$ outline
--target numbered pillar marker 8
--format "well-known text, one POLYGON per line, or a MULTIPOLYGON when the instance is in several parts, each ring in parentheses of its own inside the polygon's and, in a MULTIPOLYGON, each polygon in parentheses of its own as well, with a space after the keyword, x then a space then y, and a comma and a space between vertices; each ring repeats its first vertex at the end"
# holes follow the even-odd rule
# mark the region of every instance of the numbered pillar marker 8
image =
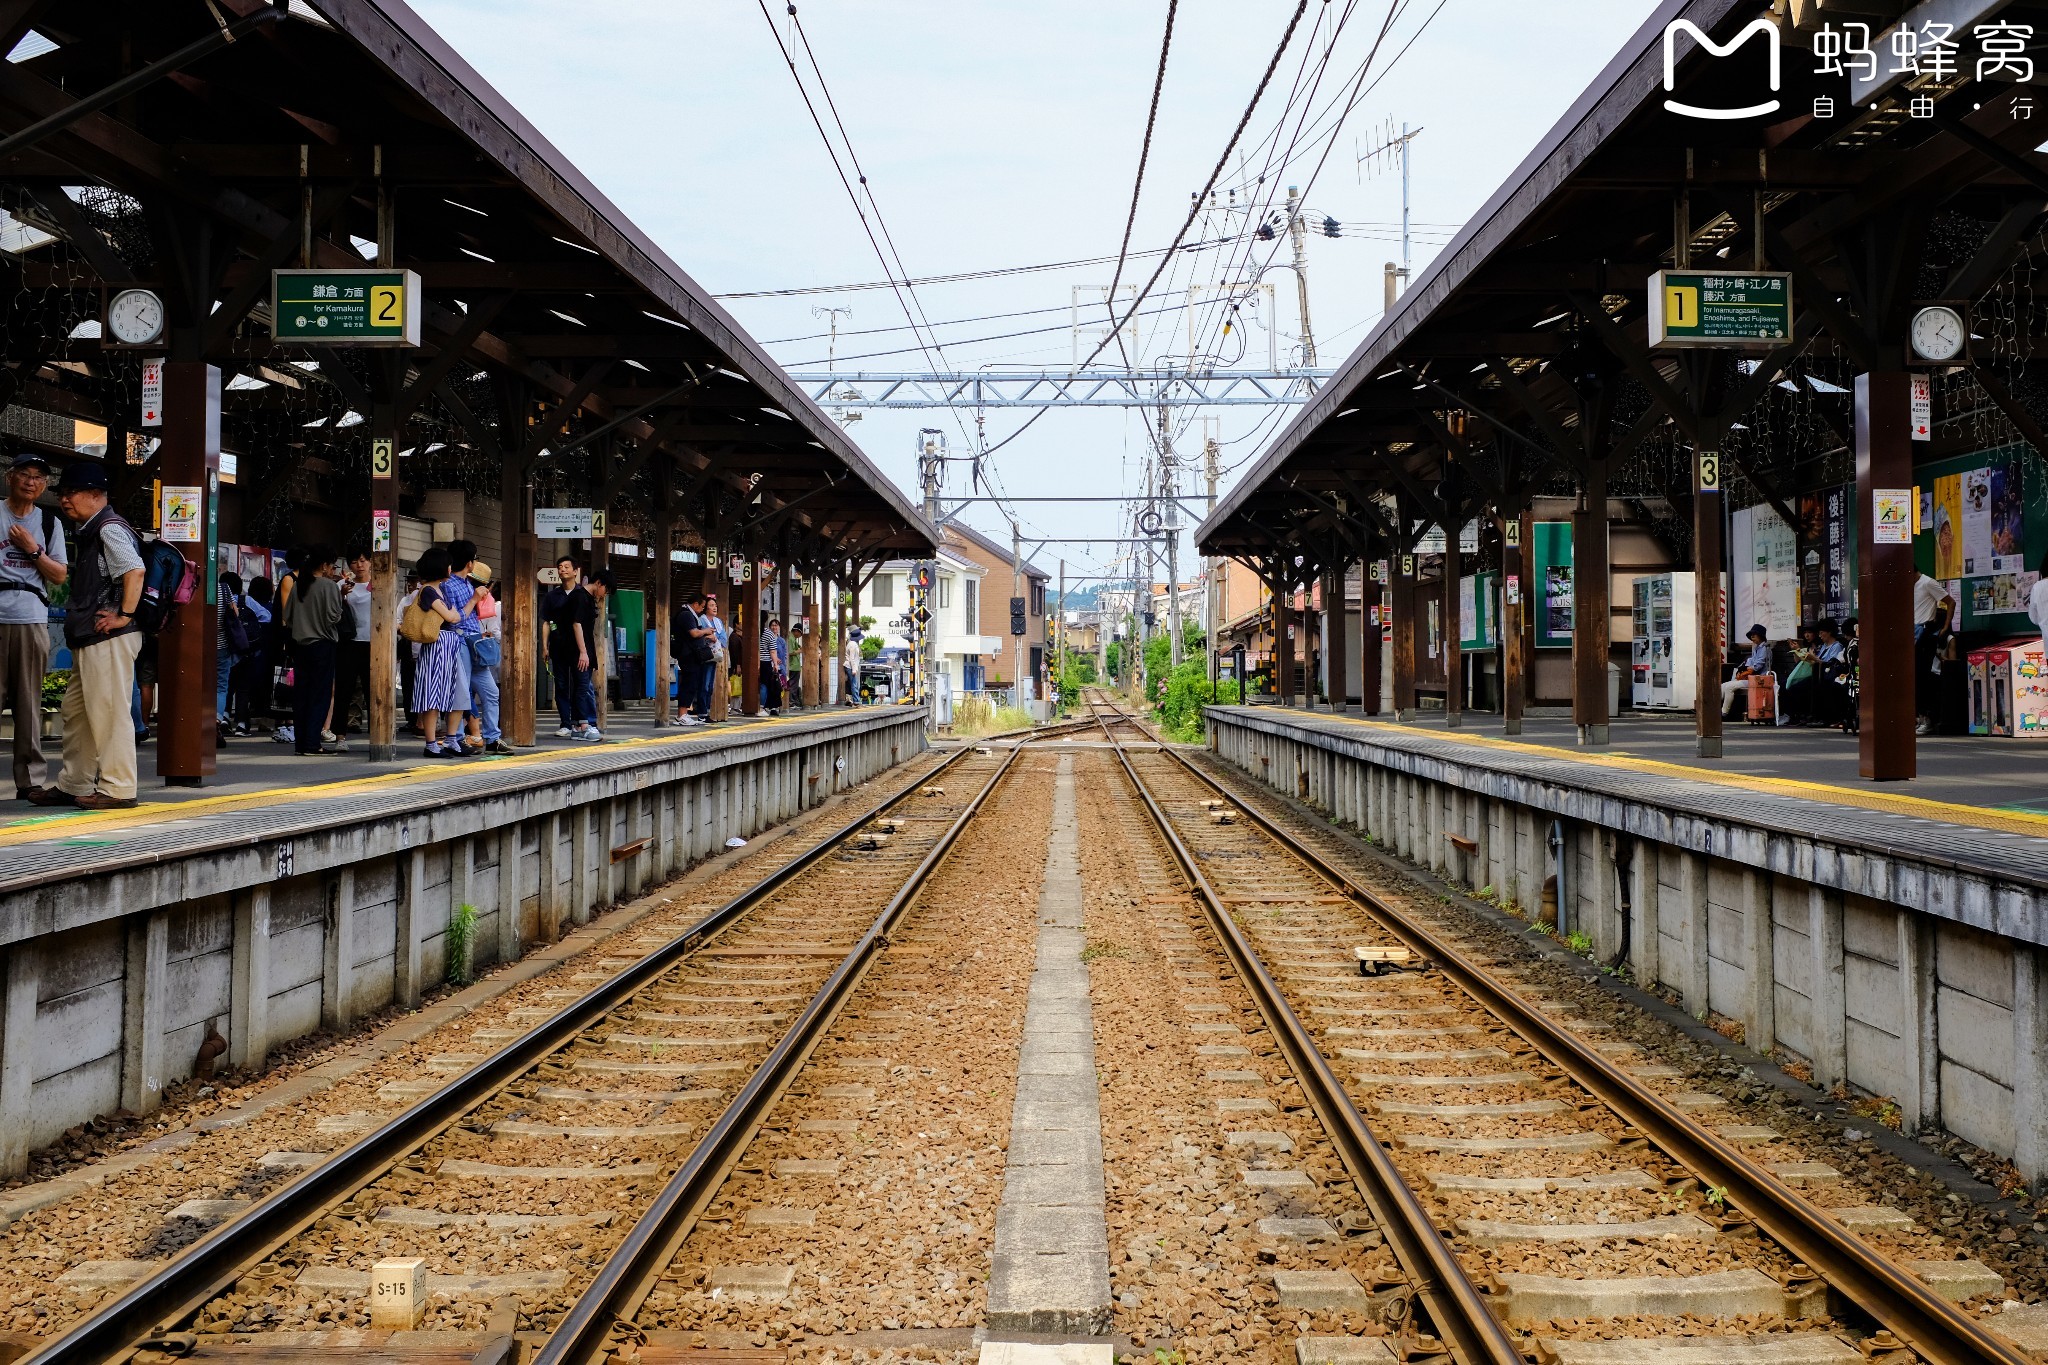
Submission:
POLYGON ((419 1258, 382 1260, 374 1265, 371 1272, 370 1303, 372 1328, 416 1331, 423 1322, 426 1299, 426 1261, 419 1258))

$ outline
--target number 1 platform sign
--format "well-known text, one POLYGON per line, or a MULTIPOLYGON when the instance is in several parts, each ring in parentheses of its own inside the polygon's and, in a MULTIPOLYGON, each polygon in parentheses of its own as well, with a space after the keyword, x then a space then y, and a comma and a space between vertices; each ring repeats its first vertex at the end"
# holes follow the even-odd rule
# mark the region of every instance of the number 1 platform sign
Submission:
POLYGON ((417 273, 404 270, 317 270, 281 269, 273 272, 272 315, 273 334, 275 341, 325 345, 416 347, 420 345, 421 288, 417 273))
POLYGON ((1648 344, 1653 348, 1696 346, 1741 348, 1782 346, 1791 340, 1793 323, 1791 275, 1780 272, 1747 272, 1715 273, 1665 270, 1651 275, 1648 294, 1648 344))

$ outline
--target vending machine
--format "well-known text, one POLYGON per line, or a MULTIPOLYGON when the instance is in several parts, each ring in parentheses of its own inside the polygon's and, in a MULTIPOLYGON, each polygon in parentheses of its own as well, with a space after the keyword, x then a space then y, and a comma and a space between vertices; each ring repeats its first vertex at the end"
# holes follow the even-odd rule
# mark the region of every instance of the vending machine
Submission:
POLYGON ((1633 636, 1631 646, 1632 703, 1638 708, 1691 710, 1696 700, 1698 636, 1694 576, 1691 572, 1672 572, 1633 579, 1633 636))
POLYGON ((2048 737, 2048 663, 2041 638, 2008 640, 1968 654, 1969 733, 1999 737, 2048 737))

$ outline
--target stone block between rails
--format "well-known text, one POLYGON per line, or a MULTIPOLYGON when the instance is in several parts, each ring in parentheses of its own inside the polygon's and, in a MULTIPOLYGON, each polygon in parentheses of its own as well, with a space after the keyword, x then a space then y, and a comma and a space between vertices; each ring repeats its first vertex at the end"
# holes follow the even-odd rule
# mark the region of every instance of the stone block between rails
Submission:
POLYGON ((1689 1276, 1645 1276, 1596 1279, 1580 1279, 1519 1273, 1502 1273, 1498 1277, 1506 1291, 1506 1319, 1513 1325, 1569 1318, 1674 1317, 1688 1314, 1704 1318, 1782 1314, 1786 1295, 1778 1282, 1757 1269, 1747 1269, 1689 1276))

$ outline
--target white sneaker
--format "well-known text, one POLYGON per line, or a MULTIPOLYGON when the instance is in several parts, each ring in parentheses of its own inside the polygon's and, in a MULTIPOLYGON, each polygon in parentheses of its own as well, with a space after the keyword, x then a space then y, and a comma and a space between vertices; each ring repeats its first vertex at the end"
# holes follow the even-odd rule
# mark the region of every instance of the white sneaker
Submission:
POLYGON ((295 742, 294 726, 287 724, 275 727, 272 736, 277 743, 290 744, 295 742))
POLYGON ((606 737, 595 726, 582 728, 574 737, 579 740, 589 742, 601 742, 606 737))
POLYGON ((561 727, 555 732, 557 738, 562 738, 566 739, 575 737, 577 732, 573 729, 569 727, 561 727))

